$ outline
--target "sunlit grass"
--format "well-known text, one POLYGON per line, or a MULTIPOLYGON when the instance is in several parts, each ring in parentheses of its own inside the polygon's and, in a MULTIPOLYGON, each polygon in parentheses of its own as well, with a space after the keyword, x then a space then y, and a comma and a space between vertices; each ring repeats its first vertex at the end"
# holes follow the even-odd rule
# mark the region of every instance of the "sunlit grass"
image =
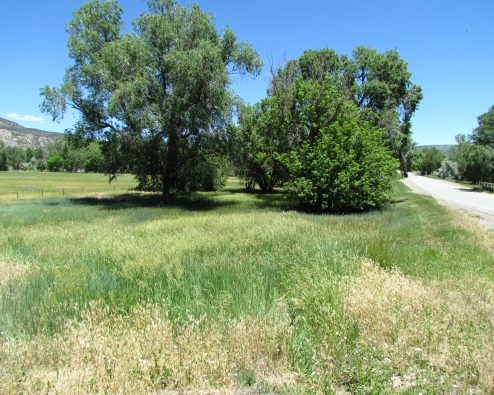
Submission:
MULTIPOLYGON (((281 195, 250 195, 242 192, 237 180, 231 179, 224 191, 180 197, 172 207, 160 208, 158 196, 127 191, 131 178, 122 178, 120 195, 104 188, 103 175, 42 175, 53 184, 81 185, 93 185, 96 193, 9 200, 0 207, 0 307, 0 362, 0 392, 156 392, 167 389, 194 390, 251 388, 261 392, 380 392, 401 390, 421 392, 492 391, 493 369, 492 339, 494 335, 492 234, 461 220, 426 197, 414 195, 397 182, 394 202, 385 210, 357 215, 314 215, 291 210, 281 195)), ((3 177, 2 191, 19 185, 25 174, 3 177)))
POLYGON ((0 172, 0 204, 4 204, 8 202, 12 202, 17 200, 38 199, 46 197, 58 197, 78 195, 82 195, 90 193, 120 193, 125 192, 136 185, 134 177, 130 175, 122 175, 109 184, 109 177, 101 174, 87 173, 61 173, 13 171, 11 172, 0 172))

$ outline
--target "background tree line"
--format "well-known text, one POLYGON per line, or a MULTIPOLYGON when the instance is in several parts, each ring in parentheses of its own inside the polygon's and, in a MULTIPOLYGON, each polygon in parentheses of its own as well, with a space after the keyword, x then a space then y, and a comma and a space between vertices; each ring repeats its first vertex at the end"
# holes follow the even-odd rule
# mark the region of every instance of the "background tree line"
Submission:
POLYGON ((44 151, 40 148, 33 149, 29 147, 25 149, 17 147, 6 147, 3 141, 0 141, 0 171, 6 171, 10 169, 17 170, 23 170, 40 169, 45 157, 44 151))
POLYGON ((442 178, 448 178, 476 183, 480 181, 485 182, 494 182, 494 105, 488 111, 478 117, 478 127, 474 129, 470 135, 461 134, 456 137, 457 145, 451 149, 447 156, 435 148, 431 148, 420 151, 416 149, 412 150, 409 154, 409 166, 411 170, 417 170, 424 174, 433 174, 442 178))
MULTIPOLYGON (((411 119, 422 97, 421 88, 413 84, 406 63, 396 51, 378 52, 369 48, 357 47, 351 57, 339 55, 332 50, 307 51, 300 57, 273 71, 266 99, 253 106, 244 105, 229 89, 231 73, 257 76, 263 66, 259 56, 249 44, 239 41, 230 28, 218 33, 210 15, 203 12, 198 6, 182 7, 172 0, 148 0, 148 11, 133 21, 134 31, 123 35, 122 10, 115 0, 91 0, 76 11, 67 28, 69 35, 69 55, 73 61, 60 88, 46 87, 42 89, 43 102, 41 108, 55 119, 61 118, 69 105, 81 114, 70 138, 75 140, 100 142, 107 172, 111 175, 129 171, 137 177, 140 189, 161 191, 163 203, 168 203, 181 191, 214 189, 222 185, 232 171, 241 177, 249 189, 257 187, 267 193, 282 187, 296 204, 317 210, 352 211, 378 207, 388 202, 392 175, 399 168, 403 176, 407 176, 407 154, 411 146, 411 119)), ((56 152, 51 162, 77 163, 78 159, 56 152)))
POLYGON ((72 141, 68 134, 44 148, 33 148, 5 147, 4 143, 0 141, 0 171, 17 170, 33 170, 57 172, 60 171, 75 172, 80 171, 105 173, 107 170, 107 162, 102 150, 102 143, 95 141, 72 141))

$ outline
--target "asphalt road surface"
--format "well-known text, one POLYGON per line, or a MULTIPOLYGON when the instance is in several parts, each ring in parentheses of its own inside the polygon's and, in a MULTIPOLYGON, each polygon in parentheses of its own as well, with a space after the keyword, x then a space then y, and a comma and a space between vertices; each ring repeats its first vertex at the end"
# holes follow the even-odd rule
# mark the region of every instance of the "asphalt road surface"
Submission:
POLYGON ((430 178, 409 173, 409 177, 403 180, 404 184, 417 193, 433 196, 441 204, 467 212, 480 220, 487 228, 494 229, 494 194, 490 193, 478 192, 466 186, 447 181, 430 178))

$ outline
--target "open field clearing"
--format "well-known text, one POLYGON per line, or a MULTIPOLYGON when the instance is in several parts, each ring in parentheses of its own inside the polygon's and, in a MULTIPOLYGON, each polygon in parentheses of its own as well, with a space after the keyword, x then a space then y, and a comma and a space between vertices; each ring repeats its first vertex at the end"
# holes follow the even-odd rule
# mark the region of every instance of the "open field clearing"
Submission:
POLYGON ((5 173, 0 182, 0 393, 38 392, 63 393, 119 392, 124 393, 224 392, 257 393, 356 393, 491 393, 494 389, 494 236, 469 219, 438 205, 432 198, 415 195, 397 181, 393 203, 385 210, 355 215, 315 215, 289 210, 281 195, 244 194, 234 178, 220 193, 198 193, 179 199, 174 206, 159 208, 159 196, 126 191, 133 178, 118 179, 115 193, 102 175, 5 173), (82 193, 35 196, 40 185, 80 189, 82 193), (25 200, 10 196, 20 187, 32 192, 25 200))
POLYGON ((11 172, 0 172, 0 203, 4 204, 15 200, 38 199, 42 197, 58 197, 87 194, 88 193, 124 193, 136 185, 134 177, 130 175, 124 175, 119 177, 110 184, 107 177, 100 174, 88 173, 56 173, 24 172, 15 171, 11 172))

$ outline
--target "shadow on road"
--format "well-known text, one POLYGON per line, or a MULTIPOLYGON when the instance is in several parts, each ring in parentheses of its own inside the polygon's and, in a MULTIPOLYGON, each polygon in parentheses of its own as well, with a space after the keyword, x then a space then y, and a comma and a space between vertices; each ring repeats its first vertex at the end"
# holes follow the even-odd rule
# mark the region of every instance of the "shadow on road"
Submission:
POLYGON ((482 192, 476 189, 466 188, 455 188, 458 190, 462 192, 469 192, 480 193, 482 192))

